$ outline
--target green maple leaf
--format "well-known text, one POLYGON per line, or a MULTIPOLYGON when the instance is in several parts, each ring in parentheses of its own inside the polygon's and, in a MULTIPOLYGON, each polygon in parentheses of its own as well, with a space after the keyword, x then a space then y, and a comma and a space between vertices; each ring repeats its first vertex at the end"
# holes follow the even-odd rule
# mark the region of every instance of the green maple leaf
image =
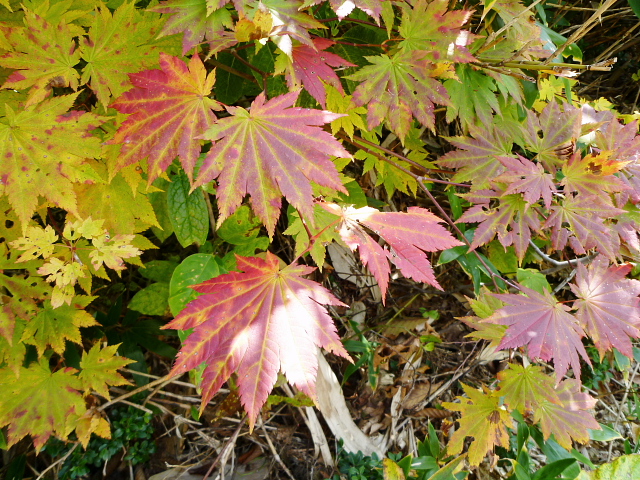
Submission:
POLYGON ((53 434, 64 441, 71 430, 72 417, 82 415, 86 410, 85 403, 80 392, 82 385, 74 370, 69 368, 52 373, 49 368, 48 359, 44 358, 38 363, 32 363, 28 368, 20 367, 19 375, 7 368, 0 369, 0 389, 4 393, 0 398, 0 428, 8 424, 8 445, 13 445, 27 435, 32 435, 38 453, 53 434))
MULTIPOLYGON (((379 25, 379 18, 383 8, 383 4, 388 3, 392 3, 385 0, 328 0, 332 9, 336 14, 340 20, 347 16, 356 8, 358 8, 374 18, 379 25)), ((301 8, 319 4, 325 0, 305 0, 301 8)))
POLYGON ((183 43, 182 54, 186 54, 190 49, 206 40, 213 41, 224 32, 225 27, 230 28, 234 26, 230 11, 225 7, 226 1, 210 0, 168 0, 150 9, 153 11, 171 15, 159 34, 160 36, 183 33, 183 43))
POLYGON ((417 0, 411 7, 407 4, 402 4, 402 21, 398 31, 404 39, 399 43, 399 48, 434 62, 445 61, 460 63, 467 62, 472 62, 476 60, 469 52, 465 46, 471 42, 472 35, 468 32, 463 32, 459 29, 470 18, 472 11, 466 10, 449 11, 449 0, 435 0, 428 2, 424 0, 417 0))
POLYGON ((313 193, 310 181, 346 193, 334 164, 329 159, 330 155, 346 158, 352 157, 333 136, 319 128, 341 116, 330 112, 303 108, 291 108, 300 94, 298 90, 266 101, 264 93, 257 96, 249 111, 241 107, 225 107, 231 116, 217 120, 202 137, 214 142, 206 157, 194 187, 202 185, 217 178, 219 184, 217 195, 221 222, 233 213, 241 203, 245 194, 249 193, 254 212, 264 223, 270 236, 274 234, 275 224, 280 214, 281 194, 308 219, 313 219, 313 193))
POLYGON ((132 3, 125 2, 112 14, 106 6, 98 5, 87 35, 82 37, 80 48, 81 58, 87 62, 82 71, 81 83, 88 84, 96 94, 100 103, 106 106, 112 96, 117 97, 132 87, 127 74, 139 71, 156 63, 158 58, 157 49, 149 44, 154 36, 154 22, 149 19, 149 15, 140 15, 132 3))
POLYGON ((214 73, 207 74, 203 64, 198 55, 194 55, 187 65, 175 56, 160 53, 160 70, 149 70, 129 75, 134 88, 121 96, 111 106, 122 113, 132 114, 119 128, 110 144, 122 144, 112 176, 119 170, 138 161, 148 158, 148 182, 149 186, 179 155, 183 168, 190 180, 200 152, 200 141, 197 137, 216 119, 211 109, 219 109, 219 104, 208 97, 215 81, 214 73))
MULTIPOLYGON (((83 184, 76 186, 75 191, 79 200, 77 217, 82 218, 92 217, 104 220, 104 228, 111 234, 130 234, 145 230, 150 226, 159 227, 154 211, 146 194, 141 191, 134 192, 121 175, 117 175, 108 183, 101 183, 90 185, 83 184)), ((98 170, 102 174, 107 174, 102 170, 98 170)))
MULTIPOLYGON (((27 324, 22 336, 22 342, 36 346, 39 355, 43 354, 48 345, 61 356, 64 352, 66 340, 81 344, 82 340, 79 328, 98 325, 93 316, 84 310, 78 308, 74 305, 68 305, 64 304, 54 309, 49 301, 46 301, 38 312, 27 324)), ((75 303, 82 308, 91 301, 92 297, 75 297, 75 303)))
POLYGON ((333 86, 328 84, 326 87, 326 94, 327 109, 332 112, 346 115, 345 117, 341 117, 331 122, 331 130, 334 135, 343 129, 348 136, 353 139, 353 135, 356 127, 363 131, 367 131, 362 115, 366 113, 366 109, 362 106, 358 107, 353 103, 351 95, 346 95, 333 86))
POLYGON ((59 238, 51 226, 48 225, 44 228, 31 226, 26 228, 26 235, 10 243, 11 247, 18 250, 25 250, 16 262, 23 262, 35 259, 41 256, 45 258, 49 257, 54 251, 54 244, 59 238))
POLYGON ((23 112, 15 113, 7 106, 6 117, 0 119, 0 178, 4 179, 5 193, 25 229, 38 204, 38 196, 42 196, 59 207, 73 213, 77 213, 76 196, 73 190, 73 183, 95 180, 95 173, 91 167, 92 163, 86 159, 101 156, 99 139, 88 134, 105 120, 95 114, 69 110, 73 105, 77 94, 65 96, 56 97, 26 108, 23 112))
POLYGON ((587 394, 580 391, 580 381, 573 379, 564 379, 555 390, 559 401, 554 403, 549 399, 543 399, 536 407, 534 411, 534 422, 539 422, 546 441, 552 433, 559 445, 571 450, 571 439, 584 444, 590 441, 589 429, 600 430, 600 426, 593 416, 587 411, 594 407, 597 401, 587 394))
POLYGON ((457 65, 456 70, 458 80, 452 79, 445 81, 444 84, 451 99, 447 111, 446 120, 451 123, 457 116, 467 127, 476 123, 490 126, 493 122, 493 112, 500 114, 500 107, 495 92, 497 88, 493 79, 467 65, 457 65))
POLYGON ((384 121, 388 123, 391 129, 403 140, 409 131, 414 117, 424 125, 433 130, 435 121, 434 104, 450 105, 449 97, 444 86, 431 76, 433 65, 426 61, 417 60, 409 54, 398 53, 390 57, 386 54, 365 57, 372 65, 365 66, 346 78, 362 82, 356 89, 353 95, 354 102, 359 106, 367 105, 368 128, 372 129, 384 121))
POLYGON ((78 86, 78 74, 74 67, 80 61, 80 53, 75 51, 75 44, 73 38, 78 32, 64 22, 54 25, 29 10, 25 10, 24 28, 11 28, 4 32, 14 50, 0 57, 0 67, 16 69, 1 87, 4 88, 21 89, 30 88, 27 106, 40 102, 52 93, 52 86, 61 87, 70 87, 76 90, 78 86))
MULTIPOLYGON (((605 155, 588 155, 583 158, 579 152, 575 152, 573 156, 563 165, 562 172, 564 176, 561 183, 565 187, 564 191, 576 192, 585 196, 592 195, 596 195, 605 196, 609 193, 613 193, 620 192, 628 188, 620 179, 612 174, 618 171, 615 165, 617 162, 608 160, 605 155)), ((628 162, 623 162, 622 166, 628 162)))
POLYGON ((95 344, 88 353, 84 351, 80 363, 81 370, 79 376, 85 393, 89 393, 93 390, 105 398, 110 399, 108 385, 129 385, 129 382, 116 371, 135 361, 116 355, 119 345, 108 346, 100 350, 100 344, 95 344))
POLYGON ((504 397, 504 402, 508 405, 511 410, 516 410, 522 414, 528 411, 535 410, 541 403, 550 402, 556 404, 560 404, 560 400, 554 388, 554 382, 552 378, 545 374, 542 367, 530 365, 525 367, 517 364, 510 363, 508 369, 502 371, 497 375, 500 382, 499 394, 504 397))
POLYGON ((479 465, 486 453, 495 446, 509 447, 509 436, 507 428, 513 428, 513 422, 509 413, 500 403, 499 397, 488 390, 480 391, 462 383, 463 389, 469 398, 459 397, 460 403, 443 402, 442 406, 447 409, 461 412, 460 427, 452 436, 447 447, 448 454, 454 455, 462 451, 465 439, 468 435, 474 437, 468 451, 468 458, 471 465, 479 465))

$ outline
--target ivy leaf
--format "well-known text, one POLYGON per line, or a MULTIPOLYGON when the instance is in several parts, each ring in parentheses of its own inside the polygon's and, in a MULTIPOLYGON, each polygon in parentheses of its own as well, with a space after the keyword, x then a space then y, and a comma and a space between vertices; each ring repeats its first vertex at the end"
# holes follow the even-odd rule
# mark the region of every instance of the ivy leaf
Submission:
POLYGON ((529 365, 525 367, 517 364, 510 363, 508 369, 502 371, 497 374, 500 381, 499 395, 504 397, 504 401, 511 410, 516 410, 522 414, 528 411, 535 410, 538 406, 544 402, 550 402, 554 404, 560 404, 560 400, 554 388, 554 383, 551 377, 546 375, 542 367, 538 366, 529 365))
POLYGON ((254 212, 264 223, 270 236, 275 232, 275 224, 280 214, 281 194, 307 218, 313 220, 313 194, 311 182, 347 193, 341 182, 335 166, 329 159, 330 155, 346 158, 352 157, 333 136, 322 130, 321 126, 343 116, 329 112, 295 107, 290 109, 297 99, 299 92, 292 92, 266 101, 264 92, 256 97, 249 111, 241 107, 225 107, 231 116, 219 119, 202 137, 215 142, 206 157, 194 187, 200 186, 217 177, 219 185, 217 194, 220 223, 233 213, 241 203, 245 194, 249 193, 254 212))
MULTIPOLYGON (((285 79, 290 90, 295 90, 302 86, 315 98, 322 107, 326 108, 326 96, 325 83, 337 89, 340 93, 344 92, 339 78, 331 67, 355 67, 356 65, 345 60, 341 57, 325 50, 336 42, 319 37, 312 40, 314 48, 304 44, 293 47, 290 65, 286 65, 285 79)), ((289 63, 289 57, 281 56, 285 61, 289 63)))
POLYGON ((159 35, 183 34, 182 55, 186 54, 191 48, 201 43, 206 39, 212 41, 223 32, 225 27, 231 28, 233 23, 230 11, 224 7, 226 1, 213 2, 209 0, 167 0, 149 10, 165 14, 171 14, 159 35))
POLYGON ((109 173, 112 178, 118 170, 148 157, 148 179, 149 185, 179 156, 184 170, 191 181, 196 162, 200 152, 200 142, 197 137, 216 119, 212 110, 219 110, 219 104, 208 97, 215 81, 214 73, 207 74, 199 56, 194 54, 187 65, 177 57, 160 53, 160 70, 149 70, 129 75, 134 88, 124 94, 110 106, 122 113, 132 114, 120 127, 109 144, 122 144, 115 166, 115 171, 109 173))
POLYGON ((546 441, 552 433, 558 443, 567 449, 571 449, 571 438, 583 444, 590 442, 589 429, 600 430, 600 426, 593 416, 587 411, 594 407, 597 401, 587 394, 580 391, 580 381, 573 379, 564 379, 555 390, 560 402, 554 403, 546 399, 538 405, 534 412, 534 421, 539 423, 546 441))
MULTIPOLYGON (((54 351, 61 355, 65 352, 65 340, 79 344, 83 342, 78 328, 98 325, 93 316, 86 311, 75 306, 64 304, 54 309, 49 301, 45 301, 42 307, 28 323, 23 333, 21 341, 27 344, 36 345, 39 357, 43 354, 47 346, 51 346, 54 351)), ((85 307, 93 297, 76 297, 75 302, 79 307, 85 307)))
POLYGON ((38 206, 38 196, 42 196, 59 207, 73 213, 77 212, 76 196, 73 190, 73 182, 93 181, 95 175, 90 175, 91 163, 85 159, 100 157, 100 144, 98 138, 91 136, 89 132, 103 123, 104 118, 93 114, 70 110, 77 95, 58 96, 31 106, 16 114, 6 105, 6 118, 0 118, 0 176, 3 180, 5 193, 24 228, 38 206))
POLYGON ((431 63, 413 58, 410 54, 397 54, 391 57, 384 55, 364 57, 372 64, 365 66, 346 78, 362 82, 356 89, 353 96, 356 105, 361 106, 367 105, 368 126, 370 130, 386 120, 392 129, 402 141, 409 132, 413 116, 425 126, 433 130, 435 121, 434 104, 450 105, 449 97, 444 86, 431 76, 436 71, 431 63))
POLYGON ((474 189, 481 189, 490 187, 493 179, 505 172, 506 168, 500 158, 511 156, 513 141, 506 133, 493 127, 482 128, 471 125, 469 127, 470 137, 450 137, 446 139, 459 149, 449 152, 437 160, 438 164, 446 168, 454 168, 458 169, 453 178, 454 182, 472 181, 474 189))
POLYGON ((147 43, 154 38, 153 23, 148 19, 148 15, 142 16, 137 13, 134 2, 125 2, 112 13, 105 5, 99 3, 93 16, 87 36, 83 36, 80 45, 80 52, 83 60, 87 62, 82 71, 81 83, 88 84, 96 94, 99 102, 106 106, 112 96, 117 97, 132 87, 127 73, 139 72, 143 67, 149 67, 157 61, 157 51, 147 43))
POLYGON ((25 28, 8 28, 7 37, 14 50, 0 57, 0 66, 7 68, 16 69, 0 88, 22 89, 31 87, 27 101, 26 106, 35 104, 43 100, 53 92, 53 87, 69 87, 76 90, 78 86, 78 73, 74 67, 80 61, 80 52, 75 51, 75 43, 73 37, 80 32, 72 30, 72 25, 62 22, 56 25, 52 25, 45 19, 26 9, 24 13, 25 28))
POLYGON ((82 415, 86 409, 81 393, 81 381, 75 374, 75 369, 69 368, 52 373, 49 368, 48 359, 44 358, 37 362, 33 362, 28 368, 20 367, 19 375, 6 368, 0 370, 0 388, 4 394, 0 397, 0 428, 8 424, 8 446, 13 445, 27 435, 32 435, 37 453, 41 450, 52 434, 65 441, 70 431, 69 424, 69 417, 82 415))
POLYGON ((79 378, 82 382, 84 392, 88 393, 94 390, 103 397, 110 400, 108 386, 129 385, 129 382, 116 371, 134 362, 135 361, 115 355, 119 345, 108 346, 100 350, 100 344, 95 344, 88 353, 84 351, 80 363, 81 370, 79 374, 79 378))
POLYGON ((278 257, 268 252, 265 260, 255 257, 237 257, 238 269, 242 271, 219 276, 194 287, 202 295, 190 303, 175 319, 164 327, 183 330, 194 328, 194 332, 187 338, 172 370, 172 376, 194 368, 204 362, 208 363, 203 374, 201 410, 235 370, 238 374, 237 381, 242 404, 246 409, 252 429, 260 409, 277 380, 278 371, 282 370, 290 382, 310 397, 315 399, 315 381, 317 369, 317 345, 338 355, 349 358, 341 343, 331 319, 322 305, 344 305, 319 284, 301 277, 312 272, 314 268, 301 265, 289 265, 281 270, 278 257))
POLYGON ((469 398, 459 397, 460 403, 443 402, 442 406, 447 409, 461 412, 460 427, 452 436, 447 447, 448 455, 456 455, 462 451, 465 439, 468 435, 474 437, 468 451, 468 460, 472 466, 480 464, 487 452, 496 446, 509 447, 509 436, 507 428, 513 428, 513 422, 509 413, 504 407, 500 406, 500 400, 498 396, 492 395, 490 391, 479 391, 462 383, 463 389, 469 398))
POLYGON ((322 203, 322 207, 329 212, 341 218, 339 233, 342 239, 352 251, 359 250, 361 261, 367 266, 378 282, 382 293, 383 303, 387 291, 390 273, 389 260, 398 267, 405 277, 424 282, 441 289, 435 277, 433 270, 425 252, 431 252, 463 245, 449 233, 445 228, 438 224, 441 220, 427 210, 419 207, 410 207, 406 213, 394 212, 381 212, 371 207, 355 208, 351 207, 343 208, 338 205, 322 203), (368 228, 387 242, 388 247, 382 248, 362 227, 368 228))
POLYGON ((419 0, 414 2, 412 7, 406 4, 402 4, 403 13, 399 33, 404 38, 399 44, 399 48, 422 58, 426 58, 432 62, 445 61, 461 63, 477 61, 469 52, 465 46, 471 42, 473 35, 466 31, 462 32, 460 28, 465 24, 472 14, 471 10, 460 10, 448 11, 449 4, 447 0, 419 0))
POLYGON ((632 345, 629 338, 640 338, 640 309, 638 295, 640 295, 640 281, 633 279, 625 279, 626 275, 631 271, 631 265, 609 266, 609 261, 603 256, 598 256, 587 268, 579 262, 575 283, 570 285, 573 292, 578 298, 572 306, 577 310, 576 316, 592 339, 601 356, 607 351, 615 348, 629 358, 633 357, 632 345))
POLYGON ((507 195, 517 193, 522 193, 525 201, 531 204, 536 204, 541 197, 544 201, 546 208, 550 207, 553 194, 556 190, 552 175, 546 172, 540 163, 535 163, 524 157, 517 155, 517 158, 501 156, 496 157, 507 170, 493 180, 496 182, 507 182, 508 186, 503 195, 507 195))
POLYGON ((574 316, 569 313, 569 308, 555 299, 549 292, 540 293, 525 287, 520 287, 524 295, 506 294, 493 294, 508 305, 497 311, 487 320, 496 323, 509 326, 499 347, 500 349, 513 348, 527 345, 529 355, 533 358, 540 358, 545 361, 553 359, 556 372, 557 383, 561 380, 571 365, 576 378, 580 379, 580 362, 578 353, 588 365, 592 364, 582 344, 581 339, 584 335, 584 331, 574 316))

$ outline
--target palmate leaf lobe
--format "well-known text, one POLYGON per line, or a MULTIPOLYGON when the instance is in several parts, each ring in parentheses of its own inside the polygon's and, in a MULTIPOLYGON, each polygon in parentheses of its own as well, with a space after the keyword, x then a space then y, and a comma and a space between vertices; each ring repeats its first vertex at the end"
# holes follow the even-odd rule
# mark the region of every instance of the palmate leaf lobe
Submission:
POLYGON ((177 57, 160 53, 160 70, 148 70, 128 75, 135 88, 121 95, 111 106, 122 113, 131 114, 108 143, 122 145, 115 164, 115 171, 110 172, 111 178, 120 169, 147 158, 149 185, 164 172, 178 155, 189 180, 193 180, 193 172, 200 150, 200 142, 197 137, 216 119, 212 111, 220 109, 219 104, 208 97, 215 81, 214 71, 208 74, 198 55, 193 55, 187 65, 177 57))
POLYGON ((377 280, 382 293, 383 303, 387 291, 390 273, 389 260, 398 267, 405 277, 429 284, 437 288, 441 288, 436 279, 433 270, 425 252, 432 252, 463 245, 438 223, 443 221, 425 209, 418 207, 409 207, 406 213, 398 212, 382 212, 370 207, 355 208, 351 207, 343 208, 336 204, 321 203, 322 208, 341 218, 339 233, 342 239, 352 251, 359 250, 361 260, 377 280), (370 230, 387 242, 388 246, 383 248, 366 231, 364 227, 370 230))
POLYGON ((317 347, 322 347, 338 355, 349 358, 336 332, 334 324, 322 305, 344 305, 319 284, 301 277, 315 270, 311 267, 293 264, 281 269, 279 258, 268 252, 265 259, 254 257, 237 257, 237 266, 240 271, 218 276, 192 288, 202 294, 194 300, 172 321, 163 328, 184 330, 193 328, 194 332, 186 339, 170 374, 175 375, 197 367, 204 361, 207 365, 203 373, 202 394, 202 409, 235 370, 238 375, 238 385, 240 397, 252 427, 277 378, 278 371, 282 371, 290 382, 311 398, 315 398, 315 383, 317 368, 317 347))
POLYGON ((444 402, 442 406, 447 409, 461 412, 460 427, 452 436, 447 447, 448 454, 455 455, 463 450, 465 437, 470 436, 474 437, 468 451, 468 458, 471 465, 479 465, 487 452, 496 446, 509 447, 509 434, 506 428, 513 428, 513 421, 509 413, 500 403, 500 398, 496 395, 492 395, 490 391, 480 391, 462 383, 463 389, 469 398, 457 397, 461 403, 444 402))
POLYGON ((570 284, 571 289, 578 298, 573 304, 573 308, 577 309, 576 316, 588 334, 592 339, 601 356, 607 351, 615 348, 623 354, 631 358, 633 354, 630 338, 640 338, 640 281, 633 279, 625 279, 626 275, 631 271, 631 265, 609 266, 609 262, 603 255, 599 256, 587 267, 579 262, 575 283, 570 284))
POLYGON ((94 181, 95 173, 86 159, 100 156, 100 140, 88 133, 103 123, 105 119, 94 114, 70 110, 77 96, 73 94, 51 98, 17 113, 6 106, 6 117, 0 117, 0 177, 6 194, 24 229, 38 205, 38 196, 42 196, 57 206, 77 215, 76 195, 73 190, 74 183, 94 181))
POLYGON ((330 155, 346 158, 352 157, 333 136, 322 130, 321 126, 345 115, 305 108, 292 107, 299 95, 297 91, 266 100, 264 92, 257 96, 249 111, 241 107, 225 107, 231 116, 217 120, 202 137, 214 142, 200 170, 195 188, 217 178, 219 186, 217 190, 219 223, 231 215, 239 206, 247 192, 251 197, 251 202, 254 212, 264 223, 270 236, 274 233, 276 221, 279 217, 282 195, 309 220, 313 220, 313 194, 311 181, 347 194, 340 180, 336 167, 329 159, 330 155))
POLYGON ((523 414, 528 411, 534 411, 537 407, 545 402, 549 402, 555 404, 560 404, 560 400, 554 388, 554 384, 553 379, 544 373, 543 367, 531 365, 526 366, 510 363, 509 368, 498 373, 498 378, 500 381, 500 388, 499 392, 500 396, 504 396, 504 402, 510 409, 515 410, 523 414))
POLYGON ((558 383, 571 366, 576 378, 580 379, 580 357, 591 366, 591 362, 580 339, 585 335, 583 329, 575 317, 569 313, 569 308, 555 299, 547 290, 542 294, 525 287, 521 287, 522 294, 493 294, 507 305, 497 311, 485 321, 509 326, 499 348, 516 348, 527 344, 529 357, 540 358, 545 361, 553 359, 558 383))
POLYGON ((32 435, 37 453, 52 435, 65 440, 72 429, 69 426, 71 417, 83 415, 86 409, 84 400, 80 392, 82 383, 72 368, 51 372, 46 358, 42 358, 39 362, 33 362, 28 368, 20 367, 18 374, 7 368, 0 369, 0 390, 4 393, 0 398, 0 427, 8 426, 8 444, 11 446, 27 435, 32 435))
POLYGON ((135 361, 117 355, 117 350, 119 345, 108 346, 101 349, 99 344, 95 344, 88 353, 84 351, 80 363, 81 370, 78 376, 82 382, 82 388, 86 394, 94 390, 100 395, 110 400, 108 385, 129 385, 129 382, 116 371, 135 361))
POLYGON ((369 130, 385 121, 402 141, 409 131, 414 117, 428 128, 433 129, 435 124, 434 104, 450 105, 449 97, 444 86, 430 75, 436 71, 434 65, 426 61, 416 59, 409 53, 397 53, 392 56, 384 55, 364 57, 372 64, 363 67, 346 78, 362 82, 353 93, 354 102, 359 106, 367 105, 368 111, 367 117, 369 130))

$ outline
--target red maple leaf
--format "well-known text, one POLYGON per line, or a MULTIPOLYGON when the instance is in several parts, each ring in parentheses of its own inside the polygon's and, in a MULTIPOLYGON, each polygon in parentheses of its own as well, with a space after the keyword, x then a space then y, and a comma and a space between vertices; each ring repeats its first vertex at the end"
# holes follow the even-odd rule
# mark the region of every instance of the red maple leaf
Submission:
POLYGON ((300 84, 315 98, 322 107, 326 109, 326 91, 322 80, 344 93, 343 89, 339 78, 331 67, 354 67, 357 66, 332 53, 324 51, 336 42, 321 38, 314 38, 313 42, 315 49, 303 44, 293 47, 292 56, 292 69, 287 69, 286 78, 290 90, 296 89, 300 84))
POLYGON ((339 233, 342 239, 352 251, 359 250, 361 260, 369 269, 378 282, 382 293, 383 303, 388 285, 390 272, 389 261, 396 265, 405 277, 424 282, 441 289, 435 277, 433 270, 425 252, 431 252, 463 245, 438 223, 443 221, 425 209, 411 206, 406 213, 398 212, 381 212, 371 207, 355 208, 351 207, 343 208, 338 205, 322 203, 321 206, 331 213, 342 218, 339 233), (389 246, 384 248, 366 232, 364 226, 382 238, 389 246))
POLYGON ((266 226, 269 234, 273 235, 280 212, 282 195, 308 219, 313 220, 313 195, 311 181, 343 192, 347 192, 340 180, 336 167, 329 159, 330 155, 346 158, 352 157, 333 136, 319 127, 345 115, 320 110, 292 107, 299 94, 299 90, 265 101, 264 92, 257 96, 249 111, 241 107, 225 107, 230 115, 213 124, 203 137, 214 142, 201 168, 195 186, 202 185, 217 177, 219 185, 217 195, 221 221, 231 215, 241 203, 246 193, 250 194, 253 210, 266 226))
POLYGON ((220 109, 218 102, 208 98, 215 80, 213 73, 208 75, 198 55, 194 55, 187 65, 177 57, 160 53, 160 70, 148 70, 129 75, 134 88, 124 94, 110 106, 122 113, 132 114, 121 126, 109 144, 123 144, 116 162, 114 174, 118 170, 148 157, 148 182, 151 183, 179 156, 184 169, 191 181, 196 161, 200 153, 200 142, 198 138, 215 119, 212 109, 220 109))
POLYGON ((545 171, 540 163, 535 163, 524 157, 517 155, 517 158, 501 156, 496 158, 508 169, 503 173, 493 180, 497 182, 506 182, 510 184, 502 195, 506 195, 516 193, 522 193, 525 201, 531 204, 535 203, 542 198, 547 209, 551 206, 552 195, 556 190, 553 180, 553 176, 545 171))
POLYGON ((204 361, 207 365, 203 374, 201 411, 232 373, 237 370, 239 393, 252 427, 262 406, 276 382, 279 369, 283 372, 289 381, 311 398, 315 398, 315 382, 317 370, 317 345, 348 359, 348 355, 341 343, 332 320, 322 305, 344 305, 327 290, 315 282, 301 278, 315 269, 302 265, 290 265, 280 270, 278 257, 268 252, 266 259, 237 257, 237 268, 243 271, 222 275, 192 287, 202 295, 193 301, 172 321, 163 328, 184 330, 194 328, 193 332, 185 341, 170 374, 176 375, 197 367, 204 361))
POLYGON ((633 356, 632 346, 629 337, 640 338, 640 301, 638 297, 640 293, 640 281, 632 279, 624 279, 631 269, 631 265, 609 266, 609 261, 603 256, 598 256, 588 268, 579 263, 575 283, 570 286, 573 292, 578 298, 573 307, 577 309, 576 316, 594 342, 601 356, 613 347, 629 357, 633 356))
POLYGON ((590 360, 580 339, 584 336, 584 331, 574 316, 569 313, 569 308, 559 302, 548 292, 540 293, 525 287, 520 288, 525 295, 505 294, 493 294, 508 305, 495 312, 487 321, 509 326, 499 347, 500 349, 515 348, 526 345, 530 356, 547 361, 553 358, 555 367, 557 380, 559 383, 571 365, 576 378, 580 379, 580 363, 578 353, 591 366, 590 360))

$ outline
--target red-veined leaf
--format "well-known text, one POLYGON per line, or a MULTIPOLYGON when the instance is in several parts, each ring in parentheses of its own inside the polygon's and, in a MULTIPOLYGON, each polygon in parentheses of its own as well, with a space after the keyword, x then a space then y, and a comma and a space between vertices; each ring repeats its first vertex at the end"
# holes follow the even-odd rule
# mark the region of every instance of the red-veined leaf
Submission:
POLYGON ((264 92, 257 96, 249 111, 241 107, 226 107, 231 116, 217 120, 202 137, 214 142, 201 168, 195 187, 217 178, 219 184, 217 195, 221 222, 235 211, 247 193, 251 196, 253 210, 266 226, 269 234, 273 235, 280 212, 282 195, 310 221, 313 217, 313 195, 311 182, 346 193, 334 164, 329 159, 330 155, 347 158, 352 157, 336 139, 319 127, 345 115, 318 110, 292 107, 300 92, 291 92, 265 101, 264 92))
POLYGON ((194 300, 172 321, 164 327, 183 330, 194 328, 194 332, 187 338, 172 370, 173 375, 195 368, 203 362, 207 363, 203 376, 202 410, 234 370, 238 373, 239 394, 252 426, 276 381, 280 369, 289 381, 311 398, 315 398, 315 383, 317 368, 317 345, 338 355, 349 358, 341 343, 332 320, 322 305, 344 305, 322 286, 301 276, 311 273, 315 268, 299 265, 289 265, 281 270, 278 257, 268 252, 266 259, 237 257, 237 266, 242 272, 234 272, 216 277, 192 288, 203 295, 194 300))
POLYGON ((579 263, 575 283, 570 285, 573 292, 579 299, 572 305, 577 311, 576 316, 592 339, 601 356, 607 351, 614 347, 631 359, 633 355, 632 346, 629 338, 640 338, 640 281, 633 279, 624 279, 631 269, 631 265, 609 266, 609 261, 603 256, 598 256, 588 268, 579 263))
POLYGON ((517 155, 517 158, 501 156, 497 158, 504 166, 508 170, 494 179, 497 182, 506 182, 509 184, 503 195, 507 195, 515 193, 522 193, 525 201, 531 204, 536 203, 541 197, 544 201, 546 208, 550 207, 552 199, 552 195, 556 190, 553 180, 553 176, 545 171, 540 163, 534 163, 524 157, 517 155))
POLYGON ((160 57, 161 70, 149 70, 129 75, 134 88, 124 94, 111 106, 122 113, 132 114, 120 127, 109 144, 123 144, 118 156, 112 176, 119 170, 138 161, 148 158, 148 183, 152 183, 174 160, 178 155, 185 171, 191 180, 196 161, 200 153, 200 141, 197 137, 216 119, 211 109, 220 109, 219 104, 208 97, 215 80, 213 72, 208 75, 198 55, 194 55, 187 65, 176 57, 162 53, 160 57))

